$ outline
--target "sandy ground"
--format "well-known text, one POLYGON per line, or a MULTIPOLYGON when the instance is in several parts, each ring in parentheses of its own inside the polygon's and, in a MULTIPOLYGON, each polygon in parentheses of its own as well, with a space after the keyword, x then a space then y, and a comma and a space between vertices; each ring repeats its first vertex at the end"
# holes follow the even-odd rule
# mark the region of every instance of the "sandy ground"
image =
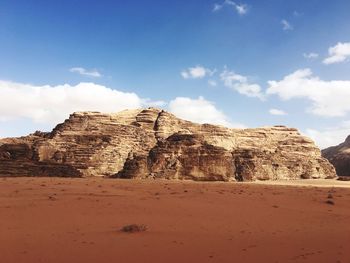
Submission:
POLYGON ((347 182, 326 183, 318 182, 313 185, 305 182, 271 184, 261 183, 207 183, 156 181, 119 180, 96 178, 84 179, 42 178, 1 178, 0 183, 0 263, 101 262, 231 262, 350 262, 350 188, 342 188, 347 182), (148 225, 148 231, 140 233, 124 233, 119 231, 120 227, 133 223, 148 225), (327 204, 326 200, 332 200, 335 204, 327 204))
POLYGON ((334 187, 337 188, 350 188, 350 181, 339 181, 335 179, 326 179, 328 180, 320 179, 303 179, 301 180, 289 180, 269 181, 259 181, 249 183, 251 184, 261 184, 265 185, 296 186, 319 187, 323 187, 330 188, 334 187))

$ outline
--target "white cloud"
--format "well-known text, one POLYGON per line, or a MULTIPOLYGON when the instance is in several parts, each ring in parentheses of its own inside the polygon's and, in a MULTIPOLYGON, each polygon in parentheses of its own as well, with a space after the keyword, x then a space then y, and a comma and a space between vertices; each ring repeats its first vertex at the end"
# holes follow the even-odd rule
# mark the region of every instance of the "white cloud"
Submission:
POLYGON ((330 64, 339 63, 347 61, 350 57, 350 42, 344 43, 339 42, 334 46, 329 48, 328 52, 330 56, 323 60, 323 63, 327 65, 330 64))
POLYGON ((181 72, 181 76, 185 79, 198 79, 203 78, 207 76, 212 76, 217 71, 205 68, 199 65, 197 66, 188 68, 188 69, 181 72))
POLYGON ((241 5, 236 4, 235 7, 237 11, 240 15, 242 15, 246 14, 248 10, 246 5, 241 4, 241 5))
POLYGON ((277 116, 287 115, 287 113, 285 111, 277 109, 272 108, 272 109, 269 110, 269 113, 272 115, 279 115, 277 116))
POLYGON ((232 123, 229 119, 222 111, 218 110, 212 102, 208 101, 202 97, 200 97, 197 99, 193 99, 186 97, 178 97, 169 102, 169 111, 179 117, 183 119, 189 120, 198 123, 205 123, 222 125, 228 127, 242 128, 246 126, 238 123, 232 123))
POLYGON ((293 14, 295 17, 298 17, 302 15, 300 12, 296 11, 294 11, 293 14))
POLYGON ((81 67, 74 67, 70 69, 70 72, 74 73, 78 73, 78 74, 87 76, 92 77, 101 77, 102 75, 96 70, 90 70, 90 71, 85 69, 81 67))
POLYGON ((6 81, 0 81, 0 121, 11 120, 23 118, 28 118, 34 122, 52 124, 56 124, 63 121, 74 111, 91 111, 114 112, 129 108, 138 108, 148 102, 139 97, 134 93, 129 93, 111 89, 104 86, 91 83, 80 83, 74 86, 66 84, 62 85, 52 86, 47 85, 43 86, 37 86, 6 81))
POLYGON ((214 80, 210 80, 212 79, 208 80, 208 85, 213 87, 217 86, 217 82, 214 80))
POLYGON ((283 19, 282 21, 281 19, 282 29, 285 31, 293 30, 293 27, 287 20, 283 19))
POLYGON ((249 83, 248 78, 244 76, 235 73, 235 72, 225 69, 220 75, 220 77, 226 87, 230 88, 240 93, 249 97, 256 97, 260 99, 264 99, 264 96, 261 91, 261 87, 257 84, 253 84, 249 83))
POLYGON ((325 81, 313 75, 311 69, 300 69, 291 74, 286 76, 280 81, 268 81, 269 87, 267 90, 267 94, 275 94, 284 100, 288 100, 298 98, 303 98, 311 101, 311 105, 308 110, 310 112, 316 115, 333 117, 331 116, 343 116, 348 112, 350 112, 350 105, 349 101, 350 95, 350 81, 343 81, 339 80, 325 81))
POLYGON ((211 11, 216 12, 220 10, 224 7, 226 6, 230 6, 234 8, 236 12, 240 15, 244 15, 247 14, 248 10, 248 6, 245 4, 238 4, 235 2, 230 0, 226 0, 221 4, 217 4, 219 3, 214 4, 213 10, 211 11))
POLYGON ((323 130, 309 129, 306 130, 305 134, 314 140, 318 146, 322 149, 332 146, 335 146, 343 142, 344 142, 348 135, 350 135, 350 121, 345 121, 336 127, 328 128, 323 130))
POLYGON ((310 53, 304 53, 303 56, 304 58, 309 59, 317 59, 319 56, 319 54, 312 52, 310 53))
POLYGON ((223 5, 222 5, 215 3, 212 11, 215 12, 216 12, 222 9, 223 5))

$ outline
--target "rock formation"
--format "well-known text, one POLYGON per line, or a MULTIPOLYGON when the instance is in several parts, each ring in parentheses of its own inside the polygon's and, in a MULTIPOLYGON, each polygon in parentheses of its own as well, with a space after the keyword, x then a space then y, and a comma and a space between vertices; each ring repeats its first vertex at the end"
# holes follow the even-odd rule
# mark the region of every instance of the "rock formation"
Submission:
POLYGON ((205 124, 201 125, 180 119, 165 111, 153 108, 123 111, 116 114, 104 114, 97 112, 75 112, 63 123, 58 125, 49 133, 37 132, 25 137, 4 139, 0 140, 0 176, 104 176, 122 178, 155 178, 229 181, 234 180, 242 181, 311 178, 336 178, 334 167, 322 157, 320 151, 310 139, 302 136, 296 129, 280 126, 252 129, 231 129, 220 126, 205 124))
POLYGON ((330 147, 326 149, 322 150, 322 156, 328 159, 334 166, 338 175, 341 176, 349 176, 350 179, 350 135, 349 135, 344 142, 340 144, 337 146, 330 147))

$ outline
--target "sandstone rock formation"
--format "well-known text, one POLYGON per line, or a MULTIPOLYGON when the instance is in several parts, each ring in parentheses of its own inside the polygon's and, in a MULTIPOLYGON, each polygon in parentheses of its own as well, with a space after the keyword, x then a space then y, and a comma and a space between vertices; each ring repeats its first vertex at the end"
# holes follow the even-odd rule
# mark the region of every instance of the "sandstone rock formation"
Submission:
POLYGON ((349 176, 350 179, 350 135, 349 135, 344 142, 340 144, 337 146, 330 147, 326 149, 322 150, 322 156, 328 159, 334 166, 338 175, 341 176, 349 176))
POLYGON ((205 124, 201 125, 180 119, 165 111, 153 108, 145 109, 123 111, 116 114, 104 114, 97 112, 83 112, 73 113, 64 123, 60 124, 50 133, 37 132, 25 137, 4 139, 0 140, 0 176, 104 176, 122 178, 156 178, 229 181, 234 180, 242 181, 311 178, 336 178, 334 167, 322 157, 320 151, 310 139, 302 136, 296 129, 280 126, 252 129, 230 129, 220 126, 205 124))

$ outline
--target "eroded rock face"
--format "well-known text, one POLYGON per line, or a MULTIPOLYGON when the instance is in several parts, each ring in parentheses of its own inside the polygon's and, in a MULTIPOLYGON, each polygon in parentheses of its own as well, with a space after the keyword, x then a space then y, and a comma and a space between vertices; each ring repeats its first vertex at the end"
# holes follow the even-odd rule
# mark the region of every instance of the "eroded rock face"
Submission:
POLYGON ((268 180, 310 178, 335 178, 336 174, 332 165, 322 157, 319 150, 310 139, 301 136, 297 130, 281 126, 253 129, 229 129, 225 127, 205 124, 201 125, 179 119, 167 112, 158 109, 151 108, 136 110, 128 110, 115 114, 104 114, 96 112, 73 113, 68 120, 58 126, 50 133, 37 132, 26 137, 5 139, 0 140, 0 176, 105 176, 121 178, 159 178, 216 181, 231 181, 268 180))
POLYGON ((350 178, 350 136, 348 136, 345 141, 337 146, 330 147, 326 149, 322 150, 322 156, 329 160, 334 166, 338 175, 341 176, 346 176, 350 178))

